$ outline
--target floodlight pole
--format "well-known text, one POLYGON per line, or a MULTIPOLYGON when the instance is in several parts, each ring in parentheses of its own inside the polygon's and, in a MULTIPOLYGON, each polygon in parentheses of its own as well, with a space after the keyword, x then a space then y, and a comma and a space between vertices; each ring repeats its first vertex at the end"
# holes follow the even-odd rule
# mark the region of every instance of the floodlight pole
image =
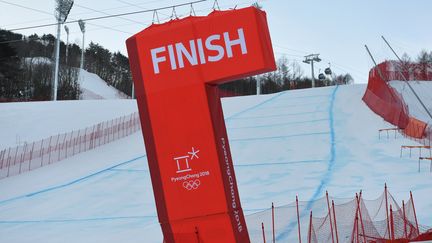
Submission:
POLYGON ((84 50, 85 46, 85 22, 81 20, 79 20, 79 23, 78 21, 82 34, 82 49, 81 58, 80 69, 83 69, 84 67, 84 62, 85 48, 84 50))
POLYGON ((319 58, 319 54, 311 54, 306 56, 305 55, 305 60, 302 62, 309 64, 311 64, 311 68, 312 82, 312 88, 316 87, 315 86, 314 68, 314 62, 319 62, 322 60, 319 58))
POLYGON ((67 66, 68 63, 68 53, 69 37, 69 28, 65 25, 64 27, 67 34, 66 50, 66 58, 65 61, 67 66))
POLYGON ((61 26, 60 17, 58 17, 57 21, 57 33, 55 55, 55 71, 54 76, 53 95, 53 101, 56 101, 57 99, 58 80, 59 68, 59 64, 60 46, 60 40, 61 26))
POLYGON ((56 15, 57 21, 57 34, 55 52, 55 70, 54 75, 53 94, 53 101, 57 100, 58 78, 59 72, 59 68, 60 46, 61 24, 65 23, 65 22, 70 11, 73 5, 73 0, 60 0, 59 2, 58 0, 57 13, 56 11, 57 17, 56 15))

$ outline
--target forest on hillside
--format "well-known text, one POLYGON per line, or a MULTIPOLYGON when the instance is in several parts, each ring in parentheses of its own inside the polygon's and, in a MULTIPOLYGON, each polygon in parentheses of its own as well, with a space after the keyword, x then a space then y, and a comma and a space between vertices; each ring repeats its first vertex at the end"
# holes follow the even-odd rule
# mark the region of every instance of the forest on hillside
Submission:
MULTIPOLYGON (((0 29, 0 101, 50 100, 52 96, 52 88, 54 72, 54 52, 56 38, 50 34, 39 35, 35 34, 27 36, 0 29)), ((249 95, 257 93, 257 83, 259 83, 260 93, 265 94, 279 92, 284 90, 308 88, 312 87, 312 81, 310 77, 305 75, 303 70, 297 61, 290 60, 283 56, 277 60, 277 70, 271 72, 234 81, 220 85, 221 95, 226 96, 249 95)), ((84 69, 98 75, 110 85, 131 97, 132 93, 132 78, 130 70, 128 57, 119 52, 113 52, 96 43, 90 42, 84 53, 84 69)), ((58 91, 58 100, 79 99, 81 91, 79 85, 79 69, 82 50, 78 45, 71 43, 67 46, 67 59, 66 55, 66 44, 61 40, 60 45, 60 65, 58 91)), ((315 87, 348 84, 355 82, 349 73, 337 74, 331 71, 325 74, 320 73, 315 81, 315 87)), ((402 57, 404 63, 425 63, 430 67, 432 62, 432 52, 422 51, 414 60, 404 53, 402 57)))
MULTIPOLYGON (((54 72, 54 53, 56 38, 50 34, 39 36, 35 34, 29 36, 25 36, 4 30, 0 30, 0 99, 4 101, 50 100, 52 96, 52 88, 54 72)), ((99 45, 91 42, 85 50, 84 63, 84 69, 98 75, 110 85, 130 96, 132 92, 132 80, 129 68, 128 58, 119 52, 113 53, 99 45)), ((80 94, 79 81, 79 69, 82 50, 78 45, 71 43, 67 46, 67 59, 66 56, 66 43, 60 41, 60 62, 58 92, 58 100, 64 100, 79 99, 80 94)))

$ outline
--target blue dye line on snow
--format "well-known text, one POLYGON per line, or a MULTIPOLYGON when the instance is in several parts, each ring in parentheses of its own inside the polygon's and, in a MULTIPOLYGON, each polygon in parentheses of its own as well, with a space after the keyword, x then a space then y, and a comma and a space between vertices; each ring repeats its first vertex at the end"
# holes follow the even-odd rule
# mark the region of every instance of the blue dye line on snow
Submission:
POLYGON ((269 118, 281 117, 290 116, 306 115, 308 114, 325 113, 329 112, 326 110, 319 110, 317 111, 311 111, 305 112, 293 113, 281 114, 277 115, 259 116, 240 117, 238 117, 230 118, 234 120, 241 119, 252 119, 269 118))
POLYGON ((285 92, 282 92, 274 96, 273 97, 266 100, 251 107, 241 111, 226 118, 225 120, 236 119, 236 117, 241 116, 243 114, 256 109, 272 101, 285 94, 285 92))
POLYGON ((313 123, 323 121, 327 121, 328 119, 326 118, 324 119, 320 119, 304 121, 293 122, 281 123, 272 124, 262 125, 252 126, 234 127, 229 127, 226 129, 231 130, 242 129, 257 128, 261 128, 274 127, 290 125, 297 124, 309 123, 313 123))
POLYGON ((150 218, 152 219, 158 217, 155 215, 152 215, 148 216, 128 216, 108 217, 93 218, 73 219, 55 219, 49 220, 51 219, 43 220, 0 220, 0 224, 26 224, 45 223, 60 223, 81 222, 101 221, 116 220, 120 220, 141 219, 146 219, 150 218))
MULTIPOLYGON (((334 105, 337 89, 338 91, 339 86, 336 86, 333 91, 330 97, 330 105, 328 111, 329 116, 330 138, 331 147, 330 148, 330 158, 328 162, 328 166, 326 172, 322 178, 319 185, 316 189, 312 196, 308 201, 307 205, 301 213, 300 216, 302 218, 307 215, 312 207, 313 203, 322 193, 324 188, 330 180, 332 176, 333 172, 333 168, 335 163, 336 157, 336 150, 334 124, 334 105)), ((288 236, 292 231, 297 224, 296 222, 292 222, 287 228, 287 230, 282 232, 276 236, 276 240, 281 240, 288 236)))
POLYGON ((294 137, 310 136, 319 135, 325 135, 330 133, 328 132, 317 132, 315 133, 311 133, 295 134, 283 136, 262 137, 250 138, 246 138, 232 139, 228 140, 232 143, 233 142, 252 141, 267 140, 280 139, 284 139, 294 137))
POLYGON ((139 169, 118 169, 112 168, 114 169, 109 169, 110 171, 121 172, 149 172, 149 170, 139 169))
POLYGON ((301 160, 299 161, 279 162, 262 163, 248 164, 238 164, 233 166, 236 167, 254 167, 259 166, 276 165, 289 165, 296 164, 313 163, 317 163, 326 161, 324 160, 301 160))
POLYGON ((95 176, 103 173, 111 171, 111 169, 113 169, 123 165, 131 163, 139 159, 146 157, 146 155, 143 155, 127 161, 118 164, 102 170, 91 174, 72 181, 67 183, 56 186, 51 187, 35 192, 20 196, 0 201, 0 205, 3 204, 20 199, 36 196, 36 195, 48 192, 59 189, 78 183, 95 176))

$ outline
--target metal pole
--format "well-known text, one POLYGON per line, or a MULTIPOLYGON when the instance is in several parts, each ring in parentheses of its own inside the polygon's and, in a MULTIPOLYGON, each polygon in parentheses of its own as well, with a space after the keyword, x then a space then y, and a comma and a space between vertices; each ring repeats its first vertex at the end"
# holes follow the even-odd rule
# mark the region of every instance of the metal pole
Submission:
POLYGON ((258 78, 257 77, 256 84, 257 95, 260 95, 261 93, 261 80, 258 78))
MULTIPOLYGON (((405 82, 413 93, 423 108, 432 120, 432 115, 420 98, 408 81, 408 80, 402 72, 398 69, 398 71, 403 78, 405 82)), ((386 43, 393 53, 397 58, 400 62, 402 62, 401 58, 400 58, 389 43, 384 37, 385 36, 381 36, 385 43, 386 43)))
POLYGON ((55 51, 55 71, 54 75, 53 94, 53 101, 56 101, 57 99, 58 80, 59 69, 59 65, 60 47, 60 40, 61 28, 61 24, 60 19, 58 19, 57 30, 56 48, 55 51))
POLYGON ((312 59, 311 63, 311 67, 312 77, 312 88, 316 87, 315 86, 314 70, 314 62, 312 59))
POLYGON ((65 30, 67 34, 66 50, 66 57, 65 62, 67 66, 68 63, 68 53, 69 37, 69 30, 67 26, 65 24, 65 30))
POLYGON ((81 58, 80 69, 84 69, 84 59, 85 51, 84 47, 85 43, 85 31, 83 31, 82 34, 82 49, 81 58))

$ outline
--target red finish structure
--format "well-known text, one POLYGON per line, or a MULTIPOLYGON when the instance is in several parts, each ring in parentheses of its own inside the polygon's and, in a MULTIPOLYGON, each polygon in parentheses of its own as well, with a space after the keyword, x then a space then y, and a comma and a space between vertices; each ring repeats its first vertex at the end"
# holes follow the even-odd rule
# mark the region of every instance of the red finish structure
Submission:
POLYGON ((166 242, 250 242, 240 202, 217 85, 243 77, 275 70, 274 57, 265 12, 253 7, 227 11, 215 11, 205 17, 190 17, 173 20, 165 24, 153 25, 128 39, 127 44, 133 78, 135 84, 139 110, 159 220, 166 242))

